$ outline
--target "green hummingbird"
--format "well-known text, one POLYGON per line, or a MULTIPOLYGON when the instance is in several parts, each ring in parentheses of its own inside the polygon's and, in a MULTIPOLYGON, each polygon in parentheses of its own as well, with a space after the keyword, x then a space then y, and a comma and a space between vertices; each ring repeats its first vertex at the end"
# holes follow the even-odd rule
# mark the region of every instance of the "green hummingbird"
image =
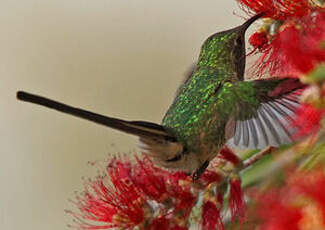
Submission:
POLYGON ((225 144, 245 148, 263 148, 269 146, 277 146, 291 142, 294 131, 289 124, 294 113, 299 104, 298 100, 299 94, 303 86, 295 79, 283 78, 262 79, 249 81, 245 81, 244 77, 246 57, 245 50, 245 32, 250 25, 263 15, 259 14, 251 18, 241 25, 232 29, 216 33, 207 38, 203 45, 196 65, 192 72, 180 87, 174 100, 164 117, 161 124, 157 124, 144 121, 129 121, 105 116, 21 91, 17 92, 17 99, 41 105, 88 120, 131 134, 139 136, 140 145, 144 153, 150 156, 157 165, 170 169, 181 170, 193 175, 193 179, 198 179, 208 166, 210 161, 215 158, 225 144))

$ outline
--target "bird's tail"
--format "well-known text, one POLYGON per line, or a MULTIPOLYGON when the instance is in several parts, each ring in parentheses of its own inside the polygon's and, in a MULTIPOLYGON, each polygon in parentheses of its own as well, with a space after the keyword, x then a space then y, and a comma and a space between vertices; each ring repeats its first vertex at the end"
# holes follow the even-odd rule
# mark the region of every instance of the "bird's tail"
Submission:
POLYGON ((84 119, 94 122, 98 124, 118 130, 134 135, 146 138, 151 138, 162 139, 170 141, 176 141, 175 138, 169 135, 162 126, 154 123, 142 121, 128 121, 111 117, 106 116, 95 113, 79 108, 74 107, 40 96, 21 91, 17 91, 17 98, 19 100, 36 104, 52 109, 68 114, 84 119))

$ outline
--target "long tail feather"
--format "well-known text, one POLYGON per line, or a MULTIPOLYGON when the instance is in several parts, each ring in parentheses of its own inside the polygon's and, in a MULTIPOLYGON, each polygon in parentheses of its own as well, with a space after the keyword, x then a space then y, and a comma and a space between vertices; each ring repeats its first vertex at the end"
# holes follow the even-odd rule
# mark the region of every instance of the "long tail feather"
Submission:
POLYGON ((160 138, 171 141, 176 141, 175 138, 166 133, 163 127, 157 124, 148 122, 140 121, 127 121, 98 114, 82 109, 74 107, 40 96, 21 91, 17 91, 17 98, 19 100, 36 104, 68 114, 91 121, 101 125, 135 135, 140 136, 152 138, 160 138))

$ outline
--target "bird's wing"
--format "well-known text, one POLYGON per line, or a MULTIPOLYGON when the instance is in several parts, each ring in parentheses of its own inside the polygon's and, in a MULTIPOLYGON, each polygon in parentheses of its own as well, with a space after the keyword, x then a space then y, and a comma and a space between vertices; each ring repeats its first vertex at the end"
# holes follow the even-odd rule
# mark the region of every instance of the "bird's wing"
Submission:
POLYGON ((226 137, 229 145, 233 145, 240 148, 257 148, 261 149, 267 146, 272 146, 277 147, 282 144, 288 144, 292 142, 294 133, 297 131, 297 127, 292 127, 292 120, 299 105, 299 97, 302 91, 305 86, 298 81, 300 80, 289 78, 282 79, 268 79, 245 82, 240 82, 237 84, 247 84, 250 88, 252 92, 248 95, 239 95, 245 92, 235 92, 239 94, 237 103, 235 103, 236 109, 226 126, 226 137))

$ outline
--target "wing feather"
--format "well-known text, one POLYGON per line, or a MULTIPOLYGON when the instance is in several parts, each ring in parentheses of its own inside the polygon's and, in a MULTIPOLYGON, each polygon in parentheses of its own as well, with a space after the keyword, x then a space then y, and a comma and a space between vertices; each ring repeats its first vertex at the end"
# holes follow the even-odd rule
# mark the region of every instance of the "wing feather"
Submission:
MULTIPOLYGON (((255 97, 259 98, 261 102, 256 112, 246 119, 242 119, 242 116, 238 116, 238 119, 235 118, 235 130, 233 136, 229 138, 227 144, 241 148, 263 148, 267 146, 272 146, 277 147, 283 144, 287 144, 293 141, 293 136, 297 128, 292 127, 291 125, 295 112, 299 106, 299 97, 305 86, 292 79, 271 79, 270 81, 264 80, 257 80, 256 82, 252 81, 252 84, 256 83, 256 92, 255 97), (287 83, 294 84, 293 86, 289 87, 287 91, 284 89, 277 89, 283 84, 289 84, 287 83), (262 86, 269 87, 268 83, 274 86, 270 88, 270 91, 265 90, 262 86), (277 91, 277 95, 272 95, 271 90, 277 91)), ((243 103, 242 111, 247 111, 247 104, 243 103)), ((241 102, 239 100, 239 108, 241 102)))

